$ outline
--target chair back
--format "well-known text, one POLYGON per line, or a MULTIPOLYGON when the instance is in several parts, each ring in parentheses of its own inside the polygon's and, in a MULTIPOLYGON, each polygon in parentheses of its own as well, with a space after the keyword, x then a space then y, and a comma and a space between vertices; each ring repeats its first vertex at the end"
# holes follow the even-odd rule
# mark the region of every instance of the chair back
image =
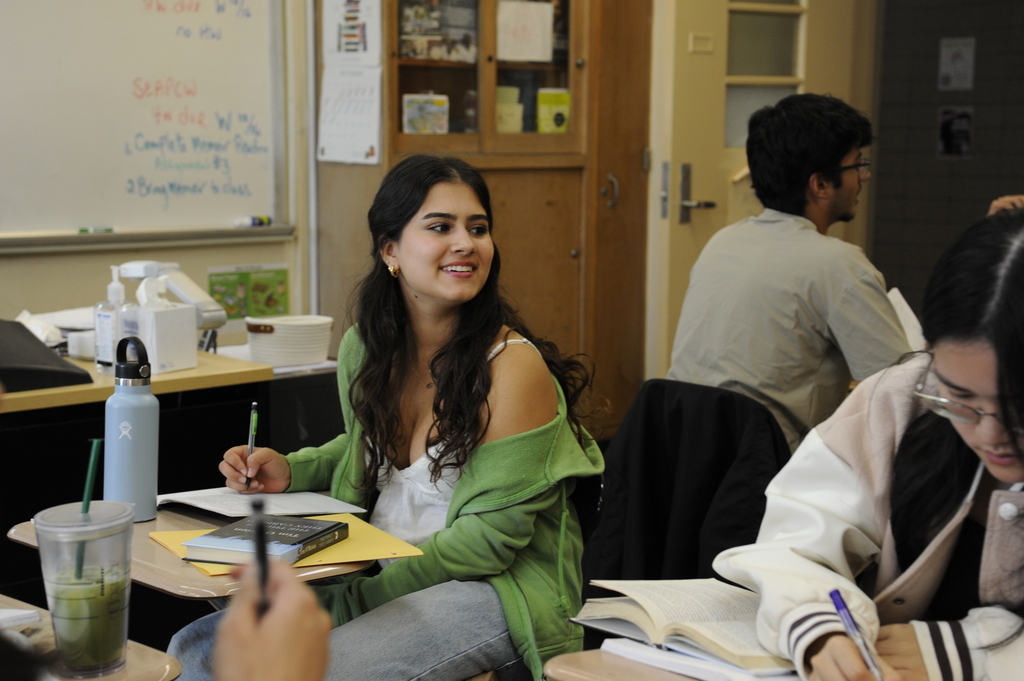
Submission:
POLYGON ((603 475, 576 478, 575 487, 570 498, 576 509, 584 544, 589 540, 596 528, 601 508, 604 483, 603 475))
POLYGON ((714 577, 710 562, 724 549, 755 542, 765 505, 764 488, 790 457, 788 444, 772 414, 764 406, 749 397, 728 390, 663 379, 647 380, 606 450, 602 505, 596 526, 585 547, 583 559, 584 597, 609 594, 589 585, 592 579, 678 579, 714 577))

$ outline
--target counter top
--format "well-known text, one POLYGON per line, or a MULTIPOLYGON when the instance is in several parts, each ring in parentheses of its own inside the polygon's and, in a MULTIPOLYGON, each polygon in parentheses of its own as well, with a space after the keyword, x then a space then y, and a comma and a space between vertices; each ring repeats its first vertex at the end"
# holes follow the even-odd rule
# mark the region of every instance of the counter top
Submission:
MULTIPOLYGON (((273 380, 273 370, 271 366, 215 354, 199 351, 197 368, 157 374, 152 379, 152 394, 160 394, 273 380)), ((0 405, 0 413, 5 413, 105 401, 114 391, 114 377, 97 373, 93 362, 66 358, 71 363, 88 371, 93 379, 92 383, 36 390, 7 393, 0 405)))

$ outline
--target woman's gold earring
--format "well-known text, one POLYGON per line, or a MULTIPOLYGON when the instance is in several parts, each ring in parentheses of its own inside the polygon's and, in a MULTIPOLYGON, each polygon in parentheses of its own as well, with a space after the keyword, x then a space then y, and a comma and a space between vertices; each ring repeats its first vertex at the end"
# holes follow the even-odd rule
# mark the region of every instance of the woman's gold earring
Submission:
POLYGON ((389 272, 392 277, 397 278, 399 275, 400 268, 395 265, 388 265, 387 268, 389 272))

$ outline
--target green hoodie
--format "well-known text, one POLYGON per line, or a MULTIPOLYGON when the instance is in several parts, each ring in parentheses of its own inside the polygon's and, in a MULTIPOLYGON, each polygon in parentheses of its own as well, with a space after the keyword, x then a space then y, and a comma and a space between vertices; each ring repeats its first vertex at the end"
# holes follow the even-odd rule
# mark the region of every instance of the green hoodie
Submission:
MULTIPOLYGON (((568 620, 581 609, 581 557, 583 545, 576 512, 569 498, 575 488, 575 478, 600 474, 605 466, 599 449, 591 439, 581 448, 567 422, 565 397, 555 380, 558 397, 558 415, 543 427, 481 445, 471 454, 454 489, 445 527, 420 546, 425 555, 397 560, 373 577, 354 576, 338 584, 317 588, 318 595, 338 626, 395 598, 447 581, 488 580, 499 596, 512 639, 536 680, 541 678, 544 661, 558 654, 582 649, 582 628, 568 620)), ((347 390, 365 355, 355 326, 344 335, 339 352, 338 381, 344 421, 349 431, 320 447, 306 448, 288 455, 292 476, 290 491, 330 489, 333 497, 371 509, 373 500, 359 490, 364 473, 361 463, 365 454, 361 427, 353 414, 347 390)))

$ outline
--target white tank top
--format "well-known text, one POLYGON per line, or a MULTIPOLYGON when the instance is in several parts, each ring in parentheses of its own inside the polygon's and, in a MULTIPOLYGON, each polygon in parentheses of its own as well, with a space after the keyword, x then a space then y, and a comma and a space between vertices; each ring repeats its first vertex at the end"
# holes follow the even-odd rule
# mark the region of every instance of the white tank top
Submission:
MULTIPOLYGON (((441 478, 432 483, 429 467, 430 461, 437 453, 436 445, 403 470, 392 467, 387 474, 384 467, 380 469, 376 486, 379 496, 370 518, 370 524, 414 545, 423 543, 439 530, 444 529, 448 511, 455 486, 461 474, 461 470, 453 468, 444 468, 441 478)), ((525 339, 509 339, 496 345, 486 360, 490 361, 508 344, 533 344, 525 339)), ((381 559, 380 563, 382 567, 396 559, 381 559)))

